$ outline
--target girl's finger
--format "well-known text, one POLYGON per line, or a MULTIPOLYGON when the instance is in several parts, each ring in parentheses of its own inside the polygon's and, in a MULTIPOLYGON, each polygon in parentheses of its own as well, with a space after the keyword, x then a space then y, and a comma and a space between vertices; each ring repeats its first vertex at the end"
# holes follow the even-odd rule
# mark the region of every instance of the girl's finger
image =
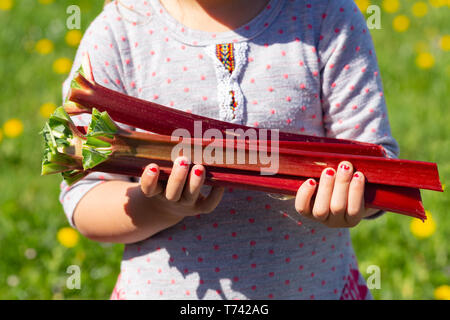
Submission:
POLYGON ((325 221, 328 217, 330 209, 330 204, 334 185, 335 181, 335 177, 336 173, 334 169, 330 168, 326 168, 322 173, 320 178, 319 185, 317 193, 312 212, 314 218, 321 221, 325 221))
POLYGON ((196 202, 198 197, 205 178, 205 168, 201 165, 194 165, 191 170, 190 174, 189 174, 187 183, 180 200, 183 204, 188 205, 192 205, 196 202))
POLYGON ((141 181, 140 183, 141 189, 145 196, 148 197, 152 197, 162 192, 163 188, 162 187, 158 181, 159 175, 159 169, 158 165, 154 164, 149 164, 145 169, 141 177, 141 181))
POLYGON ((224 192, 225 189, 223 187, 213 186, 208 195, 208 196, 198 199, 197 203, 196 208, 199 213, 210 213, 217 207, 221 200, 223 196, 224 192))
POLYGON ((353 178, 350 184, 348 200, 347 213, 345 216, 345 218, 350 227, 352 227, 358 224, 362 218, 365 210, 364 193, 365 183, 365 179, 364 175, 360 172, 356 172, 353 176, 353 178))
POLYGON ((189 170, 190 163, 188 158, 184 157, 178 157, 175 161, 173 166, 172 171, 168 179, 167 184, 165 191, 165 195, 166 199, 170 201, 175 202, 179 200, 183 191, 189 170))
POLYGON ((349 186, 352 179, 353 173, 353 165, 349 162, 345 161, 340 163, 337 170, 333 192, 330 205, 330 214, 329 219, 331 224, 337 223, 342 225, 345 221, 345 215, 347 208, 348 197, 349 191, 349 186))
POLYGON ((299 188, 295 200, 295 208, 298 213, 306 217, 310 217, 312 214, 311 210, 312 206, 312 198, 316 189, 317 182, 313 179, 307 179, 299 188))

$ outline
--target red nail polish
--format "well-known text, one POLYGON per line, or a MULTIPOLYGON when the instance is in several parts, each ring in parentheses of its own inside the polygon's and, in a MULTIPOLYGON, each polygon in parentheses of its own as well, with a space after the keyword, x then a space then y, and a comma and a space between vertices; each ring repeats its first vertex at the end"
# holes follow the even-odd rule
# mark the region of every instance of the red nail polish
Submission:
POLYGON ((350 166, 343 164, 341 166, 342 169, 346 170, 346 171, 350 169, 350 166))
POLYGON ((189 163, 185 160, 180 160, 179 163, 180 166, 185 166, 185 167, 189 166, 189 163))
POLYGON ((355 178, 359 178, 361 176, 357 173, 355 173, 354 176, 355 178))
POLYGON ((329 168, 326 172, 326 174, 330 176, 334 176, 335 173, 334 170, 330 169, 329 168))
POLYGON ((310 178, 309 183, 311 186, 315 186, 316 184, 315 180, 311 179, 310 178))
POLYGON ((194 174, 200 177, 202 175, 203 171, 204 170, 199 169, 195 169, 194 172, 194 174))
POLYGON ((150 167, 147 172, 147 174, 151 175, 155 175, 157 172, 158 171, 156 167, 150 167))

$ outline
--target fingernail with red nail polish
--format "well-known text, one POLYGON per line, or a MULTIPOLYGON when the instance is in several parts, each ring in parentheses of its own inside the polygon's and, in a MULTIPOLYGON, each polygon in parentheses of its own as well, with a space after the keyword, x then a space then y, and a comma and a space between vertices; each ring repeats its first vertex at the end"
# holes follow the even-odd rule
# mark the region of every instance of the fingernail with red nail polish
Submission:
POLYGON ((335 173, 334 170, 330 169, 329 168, 326 172, 326 174, 330 176, 334 176, 335 173))
POLYGON ((189 162, 184 159, 181 159, 178 164, 183 167, 187 167, 189 166, 189 162))
POLYGON ((203 173, 203 170, 199 169, 195 169, 194 172, 194 174, 200 177, 203 173))
POLYGON ((310 178, 309 183, 311 186, 315 186, 316 184, 315 180, 311 179, 310 178))
POLYGON ((155 175, 157 172, 158 171, 156 167, 150 167, 149 169, 148 167, 147 174, 150 175, 155 175))
POLYGON ((341 166, 342 169, 348 171, 350 168, 350 166, 343 164, 341 166))
POLYGON ((361 176, 357 173, 355 173, 354 176, 355 178, 359 178, 361 176))

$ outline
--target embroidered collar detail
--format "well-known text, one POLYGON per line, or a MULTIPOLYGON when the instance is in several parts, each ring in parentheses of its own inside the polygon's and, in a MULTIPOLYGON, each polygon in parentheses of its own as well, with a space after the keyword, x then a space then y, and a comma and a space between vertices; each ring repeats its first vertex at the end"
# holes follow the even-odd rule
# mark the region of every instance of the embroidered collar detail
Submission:
POLYGON ((245 106, 245 101, 239 81, 240 77, 243 73, 248 61, 247 54, 249 46, 247 42, 240 42, 238 43, 232 43, 209 45, 204 49, 213 62, 216 73, 216 77, 218 82, 218 100, 220 104, 220 118, 224 121, 243 124, 245 121, 244 117, 246 113, 245 106))

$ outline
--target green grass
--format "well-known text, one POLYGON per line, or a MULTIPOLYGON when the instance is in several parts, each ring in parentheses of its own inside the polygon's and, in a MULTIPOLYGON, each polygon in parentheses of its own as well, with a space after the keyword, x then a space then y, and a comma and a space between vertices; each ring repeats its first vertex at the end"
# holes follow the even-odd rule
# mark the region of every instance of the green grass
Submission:
MULTIPOLYGON (((36 1, 16 1, 11 11, 0 11, 0 128, 10 118, 18 118, 23 122, 25 130, 20 137, 13 139, 5 137, 0 142, 0 299, 105 299, 109 297, 118 273, 123 246, 98 244, 80 237, 79 243, 73 248, 66 248, 57 241, 56 235, 59 229, 68 225, 58 200, 60 176, 39 177, 42 140, 38 133, 46 120, 39 114, 39 107, 46 102, 58 104, 61 100, 61 84, 66 76, 52 72, 52 62, 59 57, 73 58, 75 50, 64 42, 65 33, 66 7, 73 3, 79 4, 82 12, 82 30, 100 12, 103 1, 70 1, 62 0, 45 6, 36 1), (80 265, 82 270, 81 290, 70 290, 66 288, 67 268, 71 265, 80 265), (50 55, 40 55, 34 51, 35 42, 48 37, 56 46, 50 55), (35 250, 37 256, 29 260, 24 253, 31 248, 35 250)), ((382 13, 382 30, 371 30, 377 50, 393 134, 401 145, 401 158, 438 162, 442 183, 450 186, 450 118, 448 96, 450 85, 450 52, 444 52, 438 47, 441 35, 450 34, 448 21, 450 14, 449 8, 429 8, 429 13, 421 19, 412 16, 410 8, 412 1, 401 1, 402 5, 399 12, 411 17, 411 26, 405 33, 392 32, 391 21, 396 14, 382 13), (435 65, 429 70, 418 69, 415 64, 417 53, 415 49, 417 41, 423 41, 435 58, 435 65)), ((449 253, 447 241, 450 237, 450 220, 446 216, 450 203, 448 193, 423 192, 424 203, 437 223, 437 230, 430 238, 420 240, 413 236, 409 229, 411 218, 390 213, 374 221, 365 221, 352 231, 354 245, 363 275, 369 265, 378 265, 381 270, 381 289, 371 291, 376 299, 434 299, 433 289, 450 282, 449 253)), ((371 1, 377 5, 381 1, 371 1)))

